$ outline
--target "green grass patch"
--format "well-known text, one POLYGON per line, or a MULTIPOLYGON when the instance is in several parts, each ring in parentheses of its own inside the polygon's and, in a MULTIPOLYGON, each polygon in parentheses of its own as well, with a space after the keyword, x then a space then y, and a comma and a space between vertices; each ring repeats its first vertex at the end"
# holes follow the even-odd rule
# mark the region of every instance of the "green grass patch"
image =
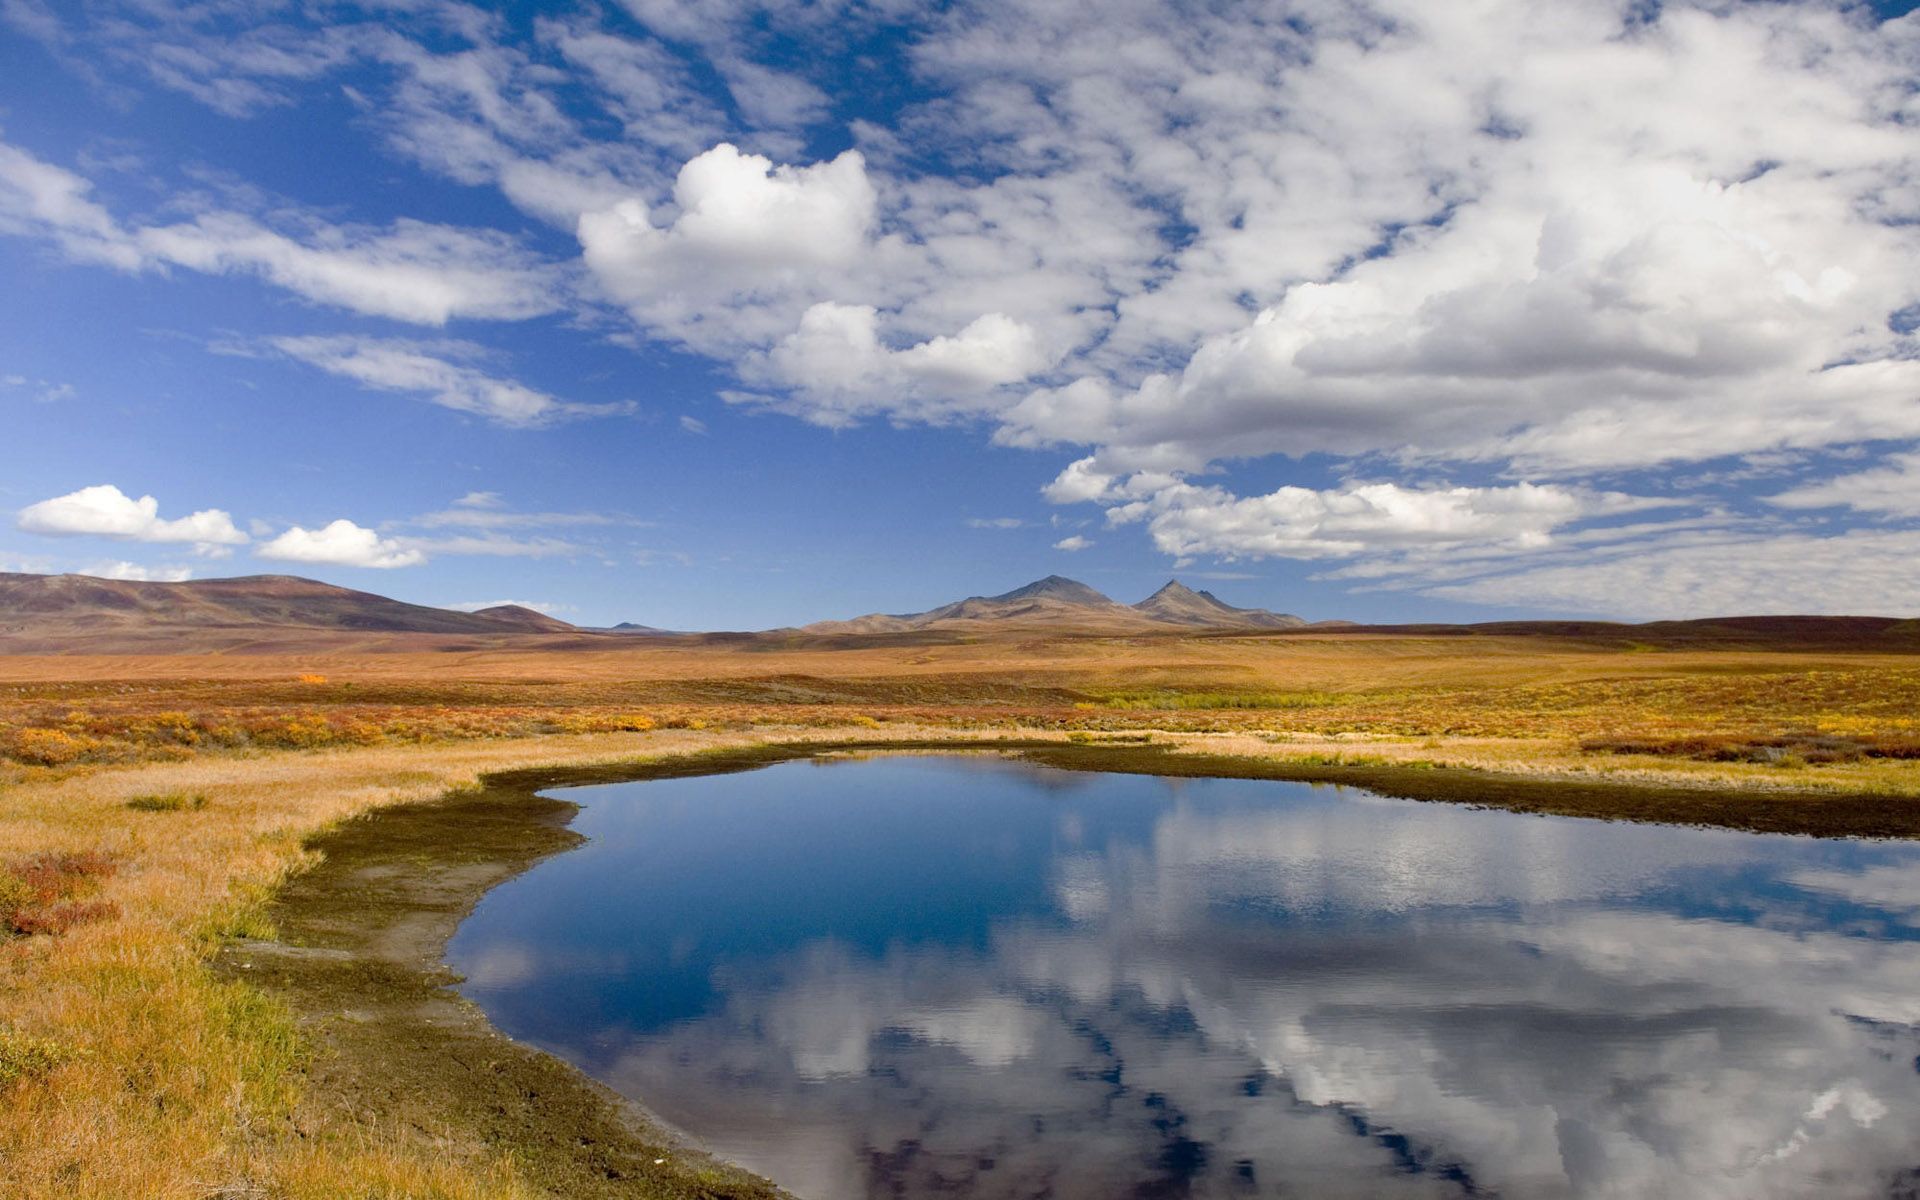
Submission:
POLYGON ((0 1027, 0 1091, 4 1091, 21 1082, 44 1077, 75 1056, 75 1052, 51 1040, 33 1037, 0 1027))
POLYGON ((208 802, 205 794, 180 791, 138 795, 126 801, 126 807, 135 811, 156 813, 163 812, 196 811, 206 808, 208 802))

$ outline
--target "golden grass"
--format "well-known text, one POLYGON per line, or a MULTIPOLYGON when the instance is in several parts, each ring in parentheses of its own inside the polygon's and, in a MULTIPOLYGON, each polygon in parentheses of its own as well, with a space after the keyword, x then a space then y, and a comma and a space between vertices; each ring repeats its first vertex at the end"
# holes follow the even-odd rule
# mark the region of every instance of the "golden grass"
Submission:
POLYGON ((0 1164, 9 1197, 513 1197, 531 1194, 506 1158, 463 1130, 373 1129, 302 1106, 302 1042, 288 1013, 258 990, 216 977, 207 964, 223 938, 263 935, 262 900, 305 861, 302 840, 323 827, 378 805, 428 800, 499 769, 611 761, 771 740, 1017 735, 1164 744, 1200 752, 1317 762, 1432 764, 1560 778, 1920 795, 1920 761, 1892 756, 1718 755, 1716 748, 1845 744, 1899 748, 1920 739, 1920 666, 1907 656, 1603 651, 1532 639, 1358 638, 1347 639, 1123 638, 832 650, 641 648, 622 653, 483 653, 117 658, 0 658, 0 868, 17 873, 37 855, 96 855, 113 866, 35 904, 100 906, 0 940, 0 1164))

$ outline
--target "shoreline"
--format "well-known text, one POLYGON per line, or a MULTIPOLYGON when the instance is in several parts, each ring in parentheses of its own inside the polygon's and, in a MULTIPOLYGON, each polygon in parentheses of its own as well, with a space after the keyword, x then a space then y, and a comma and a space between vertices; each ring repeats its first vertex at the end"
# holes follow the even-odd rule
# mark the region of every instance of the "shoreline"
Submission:
POLYGON ((313 1052, 305 1084, 308 1101, 357 1125, 411 1125, 433 1137, 442 1130, 510 1157, 519 1180, 549 1194, 593 1200, 638 1197, 696 1200, 776 1200, 785 1194, 766 1181, 700 1152, 629 1100, 552 1055, 507 1037, 452 988, 460 979, 444 962, 445 948, 459 924, 490 889, 587 840, 568 827, 580 806, 539 794, 544 788, 752 768, 772 760, 750 747, 696 752, 666 759, 596 767, 519 769, 483 776, 480 787, 425 802, 380 807, 305 841, 323 859, 286 882, 266 904, 276 939, 235 941, 220 952, 214 970, 265 989, 288 1005, 313 1052))
POLYGON ((695 751, 653 760, 568 768, 516 769, 485 775, 478 789, 376 809, 305 840, 322 861, 287 880, 267 903, 277 938, 232 942, 216 958, 218 974, 264 988, 290 1007, 312 1053, 305 1083, 312 1101, 359 1125, 399 1124, 478 1143, 510 1157, 526 1184, 567 1197, 707 1197, 713 1200, 756 1200, 786 1195, 768 1182, 698 1151, 625 1098, 557 1058, 506 1037, 452 988, 459 980, 443 960, 454 930, 488 890, 585 841, 569 827, 579 805, 539 794, 550 788, 726 773, 812 757, 988 752, 1039 765, 1071 770, 1332 783, 1402 798, 1562 816, 1708 826, 1758 832, 1854 837, 1920 837, 1920 805, 1894 797, 1739 791, 1557 781, 1443 767, 1311 764, 1179 751, 1163 745, 929 738, 925 740, 781 742, 695 751))

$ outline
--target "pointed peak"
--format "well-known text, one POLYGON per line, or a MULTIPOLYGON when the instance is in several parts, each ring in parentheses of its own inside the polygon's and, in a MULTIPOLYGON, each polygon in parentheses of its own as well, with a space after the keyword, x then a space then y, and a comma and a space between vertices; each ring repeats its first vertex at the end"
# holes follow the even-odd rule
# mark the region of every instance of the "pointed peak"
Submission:
POLYGON ((1177 619, 1185 621, 1213 620, 1238 614, 1242 611, 1226 604, 1207 592, 1194 590, 1176 580, 1172 580, 1153 595, 1133 606, 1137 610, 1165 619, 1177 619))
POLYGON ((1179 599, 1198 596, 1204 597, 1208 594, 1204 592, 1197 592, 1175 578, 1170 580, 1151 596, 1149 600, 1162 598, 1169 599, 1179 599))
POLYGON ((1102 593, 1079 581, 1055 574, 1034 581, 1008 592, 987 599, 998 602, 1045 598, 1073 604, 1104 606, 1115 603, 1102 593))

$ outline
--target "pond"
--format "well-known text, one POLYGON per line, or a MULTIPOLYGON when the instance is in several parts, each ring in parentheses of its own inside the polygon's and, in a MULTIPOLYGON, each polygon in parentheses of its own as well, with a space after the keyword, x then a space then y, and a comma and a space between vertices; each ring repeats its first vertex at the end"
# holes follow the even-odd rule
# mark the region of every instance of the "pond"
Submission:
POLYGON ((707 1147, 808 1197, 1442 1197, 1884 1197, 1920 1190, 1920 846, 1539 817, 1393 799, 1326 785, 1065 772, 983 755, 797 761, 743 773, 566 789, 587 842, 487 894, 448 948, 464 990, 504 1032, 577 1064, 707 1147))

